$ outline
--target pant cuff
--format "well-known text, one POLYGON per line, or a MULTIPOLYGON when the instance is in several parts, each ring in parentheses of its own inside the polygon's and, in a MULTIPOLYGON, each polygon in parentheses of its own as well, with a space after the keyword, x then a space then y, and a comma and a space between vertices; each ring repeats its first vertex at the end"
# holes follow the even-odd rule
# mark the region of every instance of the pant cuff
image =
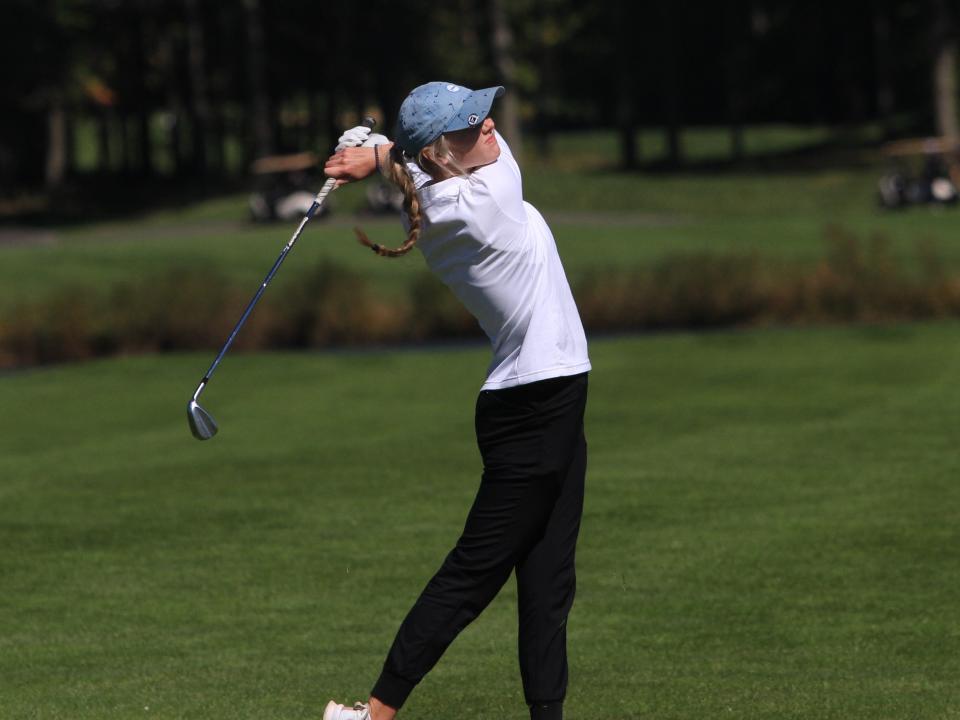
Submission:
POLYGON ((386 670, 383 670, 370 695, 391 708, 399 710, 417 684, 392 674, 386 670))
POLYGON ((562 720, 563 712, 562 714, 563 702, 551 702, 549 703, 534 703, 529 706, 531 720, 562 720))

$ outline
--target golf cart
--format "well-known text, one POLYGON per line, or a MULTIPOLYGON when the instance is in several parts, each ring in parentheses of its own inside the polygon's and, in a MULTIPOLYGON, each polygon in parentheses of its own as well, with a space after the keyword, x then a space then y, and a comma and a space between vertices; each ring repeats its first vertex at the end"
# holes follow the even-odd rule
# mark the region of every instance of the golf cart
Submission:
MULTIPOLYGON (((313 202, 317 188, 322 184, 323 179, 316 170, 321 158, 310 152, 296 154, 261 157, 253 163, 251 170, 255 178, 255 189, 248 201, 251 219, 260 222, 277 220, 290 221, 302 218, 313 202)), ((375 214, 398 214, 403 208, 403 195, 399 190, 380 176, 375 181, 367 183, 365 192, 368 210, 375 214)), ((324 204, 317 216, 323 216, 329 214, 329 204, 324 204)))
MULTIPOLYGON (((248 201, 251 219, 261 222, 277 220, 290 221, 302 218, 311 206, 322 180, 316 169, 319 164, 319 157, 310 151, 296 154, 268 156, 257 159, 250 168, 255 179, 255 188, 248 201)), ((324 204, 316 216, 323 216, 329 213, 329 204, 324 204)))
POLYGON ((375 182, 368 183, 366 187, 366 197, 368 210, 375 214, 385 214, 396 215, 402 211, 404 199, 403 193, 395 186, 380 176, 375 182))
POLYGON ((896 209, 914 205, 953 205, 959 200, 958 187, 960 183, 960 140, 943 137, 902 140, 890 143, 882 148, 882 154, 891 160, 892 170, 881 177, 878 183, 878 195, 880 206, 889 209, 896 209))

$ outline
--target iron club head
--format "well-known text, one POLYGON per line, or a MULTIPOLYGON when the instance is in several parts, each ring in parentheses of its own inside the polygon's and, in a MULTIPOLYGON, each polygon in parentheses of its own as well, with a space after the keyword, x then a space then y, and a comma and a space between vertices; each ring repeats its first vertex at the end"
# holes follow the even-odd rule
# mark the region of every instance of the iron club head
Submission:
POLYGON ((218 427, 215 421, 210 414, 201 407, 195 400, 191 400, 188 405, 188 418, 192 434, 199 440, 207 440, 213 437, 218 431, 218 427))

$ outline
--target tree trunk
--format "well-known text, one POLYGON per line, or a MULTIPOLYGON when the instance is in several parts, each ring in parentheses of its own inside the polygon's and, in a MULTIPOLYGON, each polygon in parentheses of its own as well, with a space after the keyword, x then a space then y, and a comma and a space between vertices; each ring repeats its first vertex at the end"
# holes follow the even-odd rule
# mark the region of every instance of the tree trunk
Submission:
POLYGON ((53 190, 61 186, 66 176, 67 162, 67 129, 66 116, 61 97, 56 97, 53 102, 48 112, 48 137, 45 170, 45 185, 48 190, 53 190))
POLYGON ((950 4, 945 0, 936 0, 935 5, 933 33, 935 38, 934 49, 933 72, 934 105, 936 129, 938 135, 954 139, 960 138, 960 126, 957 114, 957 58, 958 44, 953 14, 950 4))
POLYGON ((875 94, 875 99, 877 114, 882 123, 888 122, 895 110, 895 95, 893 77, 893 58, 890 44, 891 32, 891 25, 889 16, 883 8, 878 7, 874 9, 873 25, 875 94))
POLYGON ((553 26, 557 22, 550 0, 536 0, 535 7, 538 29, 540 36, 537 46, 537 64, 538 82, 535 95, 535 114, 533 118, 534 139, 537 155, 543 160, 549 159, 552 153, 551 133, 554 125, 552 98, 557 97, 557 48, 562 40, 561 32, 553 26))
POLYGON ((617 32, 617 63, 619 79, 619 90, 617 98, 616 118, 620 139, 621 166, 627 170, 637 169, 639 162, 639 149, 636 139, 637 128, 635 99, 637 80, 637 49, 639 45, 632 36, 635 31, 631 10, 635 6, 632 0, 618 0, 616 20, 617 32))
POLYGON ((96 115, 97 127, 97 156, 98 172, 103 175, 107 175, 111 172, 112 166, 112 158, 110 137, 111 129, 111 112, 106 108, 100 108, 96 115))
POLYGON ((310 149, 317 153, 323 153, 326 148, 323 121, 325 110, 324 97, 322 93, 318 91, 310 91, 308 98, 309 111, 307 141, 310 149))
POLYGON ((184 157, 184 114, 182 103, 175 90, 170 99, 171 109, 170 120, 167 126, 168 134, 169 153, 172 166, 172 172, 175 177, 183 175, 185 166, 184 157))
POLYGON ((383 114, 383 121, 382 128, 377 131, 387 135, 393 134, 399 110, 399 101, 403 99, 401 87, 393 76, 388 79, 378 79, 377 102, 383 114))
POLYGON ((148 176, 153 176, 153 165, 150 126, 150 115, 148 110, 145 106, 141 105, 137 110, 138 140, 139 144, 138 153, 140 170, 143 175, 148 176))
POLYGON ((682 128, 680 103, 681 93, 678 65, 679 55, 676 27, 676 9, 672 4, 661 8, 661 17, 664 25, 661 40, 661 50, 663 62, 664 99, 665 103, 667 144, 668 152, 667 162, 670 167, 678 167, 682 160, 681 133, 682 128))
POLYGON ((132 175, 135 162, 133 158, 134 151, 132 150, 133 144, 131 141, 131 123, 129 113, 125 110, 121 109, 118 115, 120 161, 121 173, 126 176, 132 175))
POLYGON ((494 63, 500 83, 507 87, 507 93, 499 102, 498 116, 500 129, 515 156, 519 158, 522 151, 522 142, 517 91, 515 84, 515 63, 513 55, 513 39, 502 0, 489 0, 489 11, 492 34, 492 50, 494 63))
POLYGON ((727 124, 729 129, 731 160, 735 163, 742 162, 745 156, 745 146, 743 120, 744 86, 749 86, 749 82, 744 79, 747 65, 742 56, 746 38, 747 14, 741 3, 735 3, 724 7, 724 27, 723 40, 721 48, 727 124))
POLYGON ((253 118, 254 150, 255 158, 272 154, 274 146, 274 129, 270 109, 270 101, 266 83, 266 73, 265 54, 260 5, 259 0, 244 0, 246 39, 246 53, 248 64, 250 112, 253 118))
POLYGON ((213 140, 207 147, 212 169, 219 175, 224 177, 227 173, 227 124, 225 120, 223 107, 220 103, 213 105, 213 111, 209 122, 209 126, 213 134, 213 140))
POLYGON ((65 146, 66 158, 66 178, 76 177, 77 169, 76 125, 76 119, 75 110, 67 109, 65 112, 65 122, 66 142, 65 146))
POLYGON ((632 92, 625 91, 620 94, 618 105, 618 125, 620 137, 620 150, 622 167, 627 170, 637 169, 639 162, 639 147, 636 140, 637 128, 635 118, 635 105, 632 92))
POLYGON ((207 142, 210 134, 210 122, 211 112, 207 88, 205 65, 205 49, 203 27, 197 0, 185 0, 187 26, 188 64, 190 79, 190 104, 189 111, 191 120, 193 157, 191 162, 197 175, 203 176, 207 174, 209 167, 209 162, 207 142))
MULTIPOLYGON (((153 158, 150 128, 150 109, 144 82, 136 82, 134 99, 137 118, 138 136, 137 161, 141 174, 148 176, 153 175, 153 158)), ((133 59, 135 76, 142 79, 147 73, 149 51, 147 47, 147 20, 146 9, 142 6, 136 7, 136 12, 132 13, 130 18, 131 34, 134 38, 133 59)))
POLYGON ((332 151, 337 139, 340 135, 342 131, 339 125, 337 114, 337 108, 339 97, 336 91, 331 88, 327 95, 327 102, 325 110, 324 121, 328 143, 328 149, 332 151))

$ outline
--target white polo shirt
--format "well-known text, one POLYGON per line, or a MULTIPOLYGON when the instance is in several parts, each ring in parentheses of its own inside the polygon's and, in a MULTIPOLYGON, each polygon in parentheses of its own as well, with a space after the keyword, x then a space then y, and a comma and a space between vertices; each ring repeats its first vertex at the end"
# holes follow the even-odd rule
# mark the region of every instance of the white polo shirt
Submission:
POLYGON ((506 388, 545 379, 582 373, 591 369, 585 335, 550 229, 538 211, 522 198, 521 172, 504 139, 497 133, 501 154, 496 162, 479 168, 466 177, 454 177, 429 185, 430 178, 414 163, 408 163, 421 199, 422 227, 417 244, 429 267, 473 314, 492 343, 493 356, 482 390, 506 388))

